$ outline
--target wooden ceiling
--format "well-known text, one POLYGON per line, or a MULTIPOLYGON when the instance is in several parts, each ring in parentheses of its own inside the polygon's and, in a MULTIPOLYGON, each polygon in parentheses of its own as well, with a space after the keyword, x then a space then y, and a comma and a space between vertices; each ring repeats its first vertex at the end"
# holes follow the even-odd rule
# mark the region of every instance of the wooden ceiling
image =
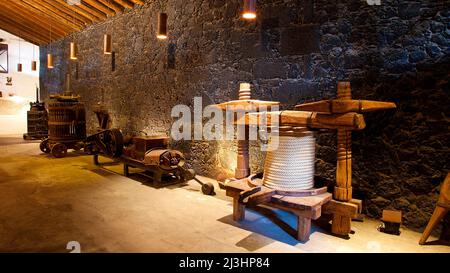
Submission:
POLYGON ((107 17, 116 15, 124 10, 133 8, 135 4, 139 5, 143 5, 146 0, 81 0, 79 5, 69 5, 66 0, 0 0, 0 28, 31 43, 38 45, 48 44, 49 42, 62 38, 75 31, 79 31, 88 25, 97 22, 105 20, 107 17), (52 33, 50 39, 50 28, 52 33))

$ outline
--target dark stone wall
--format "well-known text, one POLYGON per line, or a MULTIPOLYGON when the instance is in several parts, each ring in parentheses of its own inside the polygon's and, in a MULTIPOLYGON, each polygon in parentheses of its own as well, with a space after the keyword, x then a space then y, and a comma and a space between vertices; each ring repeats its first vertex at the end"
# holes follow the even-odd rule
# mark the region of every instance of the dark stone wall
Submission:
MULTIPOLYGON (((245 81, 252 82, 254 98, 281 101, 283 109, 289 109, 301 102, 335 97, 337 80, 351 80, 354 98, 394 101, 398 106, 397 110, 366 114, 367 127, 364 131, 353 133, 354 195, 364 200, 366 214, 378 218, 383 208, 391 208, 403 210, 405 224, 413 228, 423 228, 433 210, 439 187, 449 169, 449 84, 450 20, 449 1, 406 1, 382 0, 381 6, 370 6, 363 0, 258 0, 258 18, 256 22, 247 22, 240 19, 241 0, 168 0, 165 9, 169 16, 169 41, 159 41, 155 38, 157 15, 161 7, 150 3, 86 28, 81 32, 41 49, 41 84, 43 96, 63 90, 65 73, 72 74, 72 90, 81 95, 87 107, 89 130, 93 130, 97 124, 91 109, 99 101, 108 107, 112 115, 112 125, 127 131, 145 131, 149 133, 169 132, 171 123, 170 110, 176 104, 192 105, 194 96, 201 96, 205 105, 236 99, 239 82, 245 81), (111 71, 111 56, 103 55, 102 46, 104 33, 112 33, 115 56, 115 71, 111 71), (68 61, 68 43, 73 39, 79 44, 79 59, 76 63, 68 61), (56 58, 56 68, 50 71, 45 68, 46 51, 52 51, 56 58)), ((173 145, 186 152, 189 162, 199 173, 213 177, 225 173, 231 173, 235 159, 236 147, 232 142, 178 142, 173 145)), ((317 133, 317 175, 328 180, 334 180, 336 154, 336 135, 332 132, 317 133)), ((257 143, 252 143, 252 170, 261 169, 262 154, 258 152, 257 143)))

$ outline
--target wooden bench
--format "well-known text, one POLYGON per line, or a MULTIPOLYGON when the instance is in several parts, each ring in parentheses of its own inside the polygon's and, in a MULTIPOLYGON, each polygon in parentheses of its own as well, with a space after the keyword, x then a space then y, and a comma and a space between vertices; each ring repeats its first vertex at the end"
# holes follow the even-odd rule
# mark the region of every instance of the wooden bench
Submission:
POLYGON ((226 195, 233 198, 233 219, 236 221, 242 221, 245 217, 245 206, 254 207, 260 205, 264 205, 290 212, 297 216, 297 240, 304 242, 309 240, 311 225, 311 220, 317 220, 322 214, 322 206, 331 201, 332 197, 331 193, 326 192, 311 196, 290 196, 277 194, 275 190, 262 186, 259 189, 248 185, 245 179, 242 180, 230 181, 224 184, 224 188, 226 189, 226 195))

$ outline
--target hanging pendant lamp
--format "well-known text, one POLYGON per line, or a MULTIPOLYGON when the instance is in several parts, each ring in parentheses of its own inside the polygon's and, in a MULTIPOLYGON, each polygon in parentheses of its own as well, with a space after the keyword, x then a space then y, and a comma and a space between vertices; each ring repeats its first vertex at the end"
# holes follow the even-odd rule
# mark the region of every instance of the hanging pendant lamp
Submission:
POLYGON ((159 13, 158 20, 158 27, 157 38, 160 39, 167 39, 167 21, 168 17, 166 13, 159 13))
POLYGON ((33 59, 31 63, 31 69, 32 71, 36 71, 37 69, 37 62, 35 60, 35 49, 33 45, 32 44, 33 55, 33 59))
POLYGON ((247 20, 252 20, 256 18, 256 0, 244 0, 244 5, 242 17, 247 20))
POLYGON ((54 64, 53 55, 50 53, 48 53, 47 56, 47 68, 52 69, 54 68, 54 64))
POLYGON ((105 34, 104 37, 104 54, 108 54, 108 55, 112 54, 112 42, 111 35, 107 34, 105 34))
MULTIPOLYGON (((73 39, 71 43, 70 44, 70 59, 73 60, 77 60, 77 46, 73 39)), ((74 13, 73 16, 73 24, 75 24, 75 15, 74 13)), ((75 11, 73 12, 75 13, 75 11)), ((73 36, 74 38, 74 35, 73 36)))
POLYGON ((19 63, 17 65, 17 72, 22 72, 21 56, 21 41, 19 37, 19 63))
MULTIPOLYGON (((53 55, 50 53, 48 53, 47 56, 47 68, 49 69, 53 69, 54 67, 53 55)), ((50 51, 51 53, 52 45, 52 27, 50 23, 50 41, 49 45, 50 47, 50 51)))

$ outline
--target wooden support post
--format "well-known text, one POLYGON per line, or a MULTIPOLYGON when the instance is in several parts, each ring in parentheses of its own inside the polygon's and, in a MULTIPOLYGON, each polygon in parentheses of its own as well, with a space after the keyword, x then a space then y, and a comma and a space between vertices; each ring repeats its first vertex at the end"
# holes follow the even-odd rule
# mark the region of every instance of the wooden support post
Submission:
POLYGON ((307 218, 299 216, 298 217, 297 235, 297 239, 300 241, 305 242, 309 240, 310 233, 311 227, 311 218, 307 218))
MULTIPOLYGON (((351 185, 352 179, 351 144, 351 131, 343 129, 337 129, 337 159, 336 180, 336 184, 334 190, 334 199, 340 201, 349 202, 352 198, 352 189, 351 185)), ((351 219, 350 217, 334 214, 332 224, 332 233, 339 235, 348 235, 351 230, 351 219)), ((351 100, 351 90, 349 82, 338 82, 337 99, 340 100, 351 100)))
POLYGON ((344 216, 337 214, 333 214, 332 223, 332 233, 337 235, 346 236, 351 232, 351 218, 346 216, 344 216))
POLYGON ((233 198, 233 220, 236 221, 240 221, 244 220, 245 216, 245 205, 239 202, 239 198, 238 196, 233 198))
MULTIPOLYGON (((350 201, 352 198, 352 189, 351 184, 352 180, 352 176, 351 145, 351 131, 343 129, 337 129, 337 160, 336 181, 336 185, 334 191, 334 199, 341 201, 350 201)), ((351 100, 351 91, 349 82, 339 82, 338 85, 337 96, 338 100, 351 100)))

